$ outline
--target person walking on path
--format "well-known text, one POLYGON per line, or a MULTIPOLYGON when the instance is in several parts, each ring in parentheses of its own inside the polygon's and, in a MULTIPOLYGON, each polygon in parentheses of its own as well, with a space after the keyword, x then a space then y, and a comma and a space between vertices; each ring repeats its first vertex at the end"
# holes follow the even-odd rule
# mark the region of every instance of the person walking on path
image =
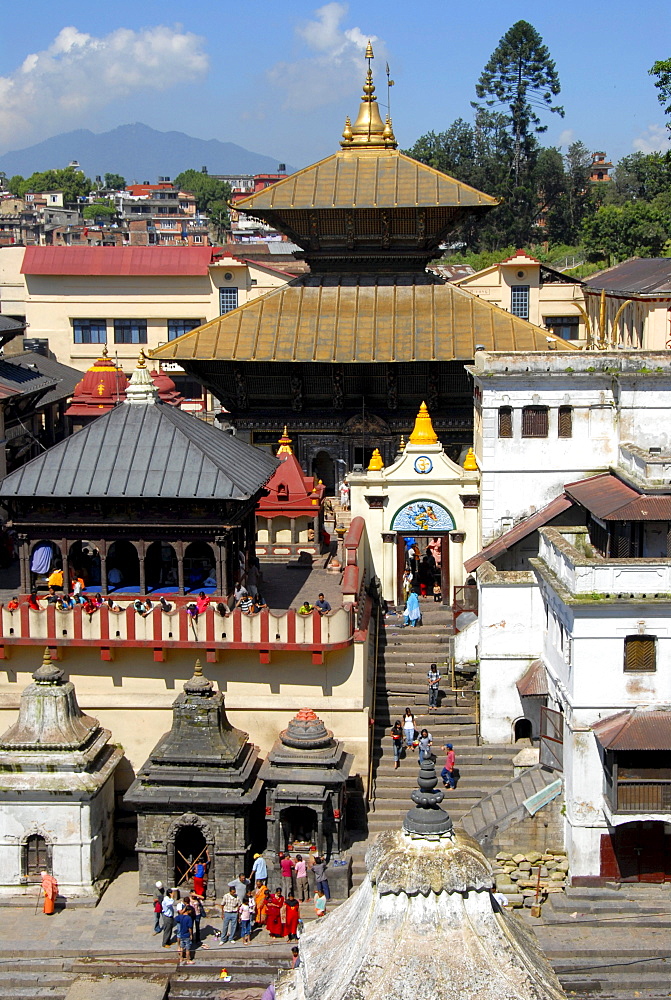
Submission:
POLYGON ((162 908, 162 927, 163 931, 162 946, 166 948, 170 947, 174 923, 174 917, 175 913, 173 900, 169 893, 166 893, 163 898, 161 906, 162 908))
POLYGON ((404 620, 403 627, 410 626, 416 627, 421 621, 421 612, 419 604, 419 599, 417 594, 414 590, 409 593, 406 603, 404 614, 404 620))
POLYGON ((193 863, 192 867, 193 879, 193 891, 199 896, 204 896, 205 892, 205 880, 207 872, 207 866, 209 862, 209 854, 206 849, 205 856, 193 863))
POLYGON ((431 749, 432 743, 432 736, 425 728, 421 730, 418 742, 419 753, 418 754, 418 763, 421 764, 424 759, 431 757, 432 753, 431 749))
POLYGON ((448 743, 442 747, 447 751, 445 765, 441 772, 444 786, 453 789, 456 787, 456 782, 453 774, 455 762, 455 755, 452 743, 448 743))
POLYGON ((436 664, 432 662, 427 673, 428 687, 429 711, 436 710, 438 702, 439 687, 441 676, 436 664))
POLYGON ((58 883, 54 876, 43 870, 41 873, 41 888, 44 894, 43 912, 48 915, 53 914, 55 909, 55 903, 58 896, 58 883))
POLYGON ((221 905, 222 915, 222 922, 221 943, 222 945, 234 940, 238 921, 238 912, 240 901, 235 892, 235 882, 229 883, 228 892, 223 896, 221 905))
POLYGON ((284 896, 287 897, 293 892, 293 873, 295 865, 290 856, 282 854, 280 857, 280 863, 282 886, 284 896))
POLYGON ((296 890, 296 896, 300 895, 300 901, 304 902, 309 899, 309 890, 307 872, 307 864, 300 854, 297 854, 295 860, 296 890))
POLYGON ((400 720, 396 720, 391 730, 391 734, 394 757, 394 769, 398 769, 400 765, 400 759, 403 747, 403 728, 400 720))
POLYGON ((254 856, 252 871, 249 876, 249 882, 253 887, 258 888, 267 884, 268 873, 266 861, 261 854, 257 853, 254 856))
POLYGON ((270 892, 265 884, 261 884, 258 888, 255 894, 255 921, 256 925, 261 926, 265 925, 267 912, 267 902, 270 896, 270 892))
POLYGON ((407 749, 413 749, 415 742, 415 734, 416 730, 415 723, 415 718, 410 708, 408 706, 405 710, 403 721, 403 725, 405 741, 405 745, 407 749))
POLYGON ((315 863, 312 868, 315 880, 316 888, 323 893, 327 902, 330 898, 330 891, 328 881, 326 877, 326 864, 323 857, 318 856, 315 860, 315 863))
POLYGON ((299 902, 291 892, 286 901, 286 918, 284 928, 284 933, 290 941, 298 939, 297 931, 300 912, 299 902))
POLYGON ((240 873, 236 879, 229 883, 229 886, 233 886, 235 892, 240 902, 248 893, 248 884, 246 879, 244 873, 240 873))

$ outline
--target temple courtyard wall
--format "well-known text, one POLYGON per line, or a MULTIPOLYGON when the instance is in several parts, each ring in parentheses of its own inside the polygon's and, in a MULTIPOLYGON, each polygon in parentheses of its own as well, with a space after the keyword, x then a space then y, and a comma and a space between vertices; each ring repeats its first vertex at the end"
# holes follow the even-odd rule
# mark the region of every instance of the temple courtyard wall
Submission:
MULTIPOLYGON (((233 725, 247 732, 264 758, 291 717, 304 706, 312 708, 354 757, 351 775, 358 774, 366 781, 370 732, 372 665, 369 661, 369 640, 323 653, 323 663, 313 664, 311 652, 272 651, 270 663, 260 663, 259 650, 218 651, 219 662, 206 662, 206 650, 196 647, 169 651, 164 662, 155 662, 153 649, 129 646, 115 649, 113 661, 102 661, 98 650, 75 646, 61 647, 60 666, 75 684, 82 711, 95 716, 112 734, 112 742, 123 746, 125 757, 117 771, 117 791, 124 791, 163 733, 171 729, 173 701, 193 671, 195 658, 200 657, 208 676, 225 695, 227 715, 233 725)), ((5 647, 9 656, 0 669, 0 732, 15 722, 21 695, 38 663, 42 648, 32 645, 5 647)))

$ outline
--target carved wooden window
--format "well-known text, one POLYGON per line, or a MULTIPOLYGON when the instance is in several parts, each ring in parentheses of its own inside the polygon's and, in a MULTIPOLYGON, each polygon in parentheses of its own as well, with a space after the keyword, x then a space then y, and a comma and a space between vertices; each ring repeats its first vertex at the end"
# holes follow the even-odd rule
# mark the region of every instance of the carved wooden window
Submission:
POLYGON ((558 414, 558 436, 561 438, 572 438, 572 406, 560 406, 558 414))
POLYGON ((39 879, 41 872, 49 869, 49 855, 48 846, 45 838, 40 835, 35 834, 28 837, 23 847, 23 876, 30 879, 39 879))
POLYGON ((508 406, 498 408, 498 438, 513 438, 512 408, 508 406))
POLYGON ((624 670, 634 672, 656 672, 656 636, 634 635, 625 637, 624 644, 624 670))
POLYGON ((548 435, 548 408, 540 406, 529 406, 523 408, 522 415, 522 437, 533 438, 546 438, 548 435))

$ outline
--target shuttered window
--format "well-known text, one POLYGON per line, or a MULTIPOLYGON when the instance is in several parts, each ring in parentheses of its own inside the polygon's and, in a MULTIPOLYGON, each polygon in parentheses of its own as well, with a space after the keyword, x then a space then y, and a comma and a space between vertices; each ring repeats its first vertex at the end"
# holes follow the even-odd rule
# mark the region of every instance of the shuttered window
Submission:
POLYGON ((624 646, 624 671, 652 672, 656 671, 656 637, 635 635, 625 637, 624 646))
POLYGON ((507 406, 503 407, 500 407, 498 411, 498 438, 513 438, 512 413, 512 408, 507 406))
POLYGON ((30 879, 39 879, 41 871, 49 869, 48 847, 45 838, 39 835, 31 835, 24 844, 23 853, 23 876, 30 879))
POLYGON ((522 413, 522 437, 533 438, 546 438, 548 435, 548 408, 539 406, 524 407, 522 413))
POLYGON ((558 436, 562 438, 572 438, 572 406, 560 406, 558 414, 558 436))

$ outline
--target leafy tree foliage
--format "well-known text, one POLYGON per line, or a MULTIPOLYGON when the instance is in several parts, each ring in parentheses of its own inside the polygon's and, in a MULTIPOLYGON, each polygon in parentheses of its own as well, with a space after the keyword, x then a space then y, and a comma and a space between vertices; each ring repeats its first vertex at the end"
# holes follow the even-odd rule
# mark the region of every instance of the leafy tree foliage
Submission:
POLYGON ((124 177, 117 173, 104 173, 104 184, 106 189, 119 191, 120 190, 124 190, 126 186, 126 181, 124 177))
POLYGON ((95 219, 105 219, 109 220, 117 214, 116 208, 113 202, 108 200, 98 200, 88 205, 83 210, 83 217, 88 220, 95 219))
POLYGON ((606 257, 611 261, 621 261, 631 256, 648 257, 660 256, 671 234, 671 212, 668 207, 644 202, 628 202, 623 205, 604 205, 591 217, 585 220, 582 227, 583 245, 588 255, 593 258, 606 257))
POLYGON ((650 75, 656 76, 655 86, 658 90, 658 99, 666 115, 670 118, 666 125, 671 131, 671 58, 663 60, 659 60, 655 62, 649 71, 650 75))
POLYGON ((230 197, 231 193, 230 185, 207 174, 193 169, 189 169, 179 174, 174 181, 174 185, 181 190, 191 193, 195 196, 198 210, 208 214, 212 212, 212 206, 217 202, 217 212, 223 204, 226 209, 226 203, 230 197))
POLYGON ((65 203, 75 202, 80 198, 89 194, 93 186, 91 179, 72 167, 33 173, 30 177, 24 179, 18 175, 10 179, 9 186, 12 193, 22 197, 29 192, 63 191, 65 203))
POLYGON ((514 24, 502 38, 486 65, 475 88, 478 98, 483 99, 488 107, 507 106, 510 129, 513 139, 513 172, 515 188, 519 186, 523 160, 532 158, 536 145, 534 134, 546 131, 548 126, 542 124, 537 112, 547 110, 564 115, 563 107, 552 104, 561 89, 555 65, 546 46, 536 29, 526 21, 520 20, 514 24))

